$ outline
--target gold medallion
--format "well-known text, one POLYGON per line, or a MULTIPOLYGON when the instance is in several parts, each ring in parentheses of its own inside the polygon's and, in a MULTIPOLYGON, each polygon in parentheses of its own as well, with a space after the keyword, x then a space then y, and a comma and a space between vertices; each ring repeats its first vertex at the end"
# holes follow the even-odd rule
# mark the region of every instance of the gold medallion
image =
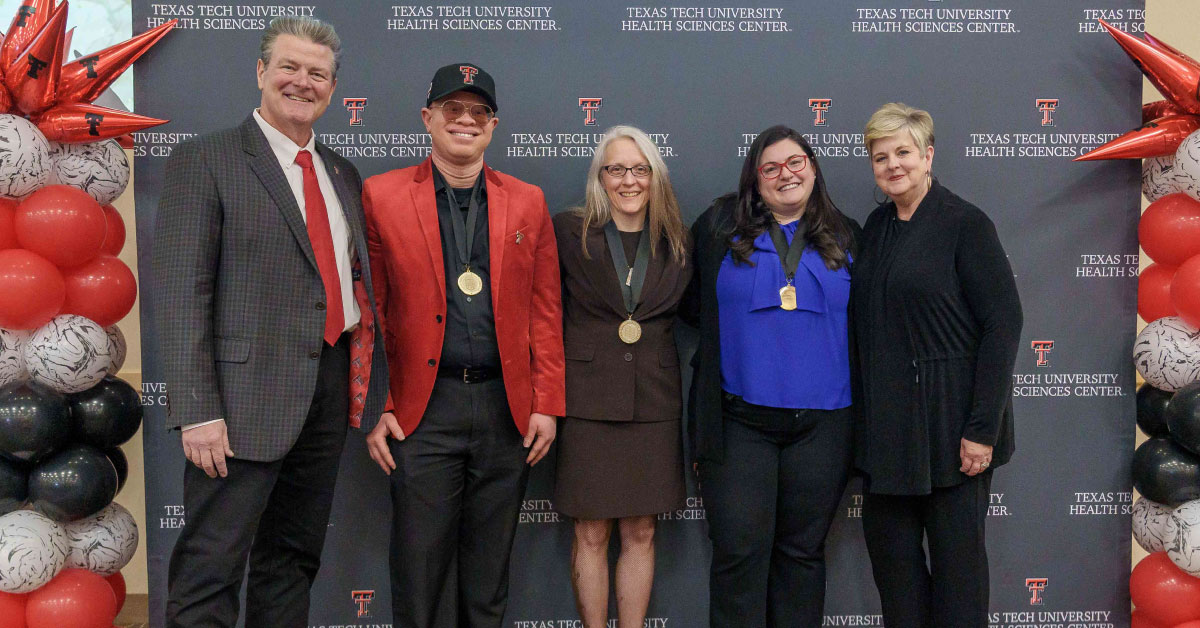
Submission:
POLYGON ((482 291, 483 283, 479 275, 468 269, 457 277, 457 284, 460 290, 465 294, 471 296, 477 295, 482 291))
POLYGON ((797 304, 796 291, 794 285, 787 285, 780 289, 779 293, 781 300, 781 308, 789 311, 797 309, 797 304))
POLYGON ((618 329, 618 336, 625 344, 635 344, 641 338, 642 332, 640 324, 632 319, 627 319, 621 323, 618 329))

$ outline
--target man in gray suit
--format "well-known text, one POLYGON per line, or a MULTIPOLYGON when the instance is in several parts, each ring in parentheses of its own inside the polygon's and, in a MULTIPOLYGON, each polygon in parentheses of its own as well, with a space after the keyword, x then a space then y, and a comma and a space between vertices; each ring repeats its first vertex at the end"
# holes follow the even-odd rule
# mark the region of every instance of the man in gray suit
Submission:
POLYGON ((388 389, 382 335, 377 333, 360 197, 362 180, 352 164, 316 141, 311 127, 328 106, 334 89, 340 42, 332 26, 310 18, 283 17, 273 20, 263 35, 257 73, 262 104, 240 126, 180 144, 168 162, 157 217, 153 262, 157 283, 158 326, 169 395, 169 427, 181 429, 186 464, 184 482, 186 524, 175 546, 168 574, 167 626, 235 626, 239 611, 238 595, 248 557, 246 627, 307 627, 310 588, 318 570, 340 456, 348 425, 357 426, 363 414, 379 416, 388 389))

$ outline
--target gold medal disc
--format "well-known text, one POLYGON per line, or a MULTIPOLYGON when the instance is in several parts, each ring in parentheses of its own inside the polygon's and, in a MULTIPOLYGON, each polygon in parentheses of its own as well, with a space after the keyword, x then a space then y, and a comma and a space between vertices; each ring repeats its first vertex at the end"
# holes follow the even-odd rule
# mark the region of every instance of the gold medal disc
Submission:
POLYGON ((779 293, 781 300, 781 308, 789 311, 797 309, 797 304, 796 291, 794 285, 787 285, 780 289, 779 293))
POLYGON ((457 284, 459 288, 464 294, 472 296, 479 294, 482 290, 483 284, 482 280, 479 275, 468 269, 457 277, 457 284))
POLYGON ((618 336, 625 344, 635 344, 641 338, 642 332, 640 324, 632 319, 629 319, 622 322, 618 329, 618 336))

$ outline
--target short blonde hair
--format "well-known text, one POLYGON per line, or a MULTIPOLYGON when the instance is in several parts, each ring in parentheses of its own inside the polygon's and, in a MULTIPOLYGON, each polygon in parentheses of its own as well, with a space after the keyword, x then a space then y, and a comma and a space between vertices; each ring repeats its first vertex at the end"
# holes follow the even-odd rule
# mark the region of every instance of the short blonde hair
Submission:
POLYGON ((923 154, 927 148, 934 145, 934 127, 932 117, 927 111, 908 106, 902 103, 892 102, 884 105, 874 112, 866 124, 865 133, 865 144, 869 152, 874 141, 885 137, 889 137, 906 130, 916 143, 918 148, 923 154))

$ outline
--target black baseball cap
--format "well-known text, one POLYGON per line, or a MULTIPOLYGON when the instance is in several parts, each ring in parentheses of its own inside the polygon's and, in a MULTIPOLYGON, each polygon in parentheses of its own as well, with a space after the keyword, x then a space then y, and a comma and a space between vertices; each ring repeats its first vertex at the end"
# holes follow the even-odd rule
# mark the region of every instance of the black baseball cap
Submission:
POLYGON ((495 86, 493 78, 485 71, 476 64, 468 63, 454 63, 442 67, 437 70, 431 82, 426 103, 427 107, 435 101, 458 91, 467 91, 475 93, 484 98, 493 111, 498 111, 498 107, 495 94, 495 86))

